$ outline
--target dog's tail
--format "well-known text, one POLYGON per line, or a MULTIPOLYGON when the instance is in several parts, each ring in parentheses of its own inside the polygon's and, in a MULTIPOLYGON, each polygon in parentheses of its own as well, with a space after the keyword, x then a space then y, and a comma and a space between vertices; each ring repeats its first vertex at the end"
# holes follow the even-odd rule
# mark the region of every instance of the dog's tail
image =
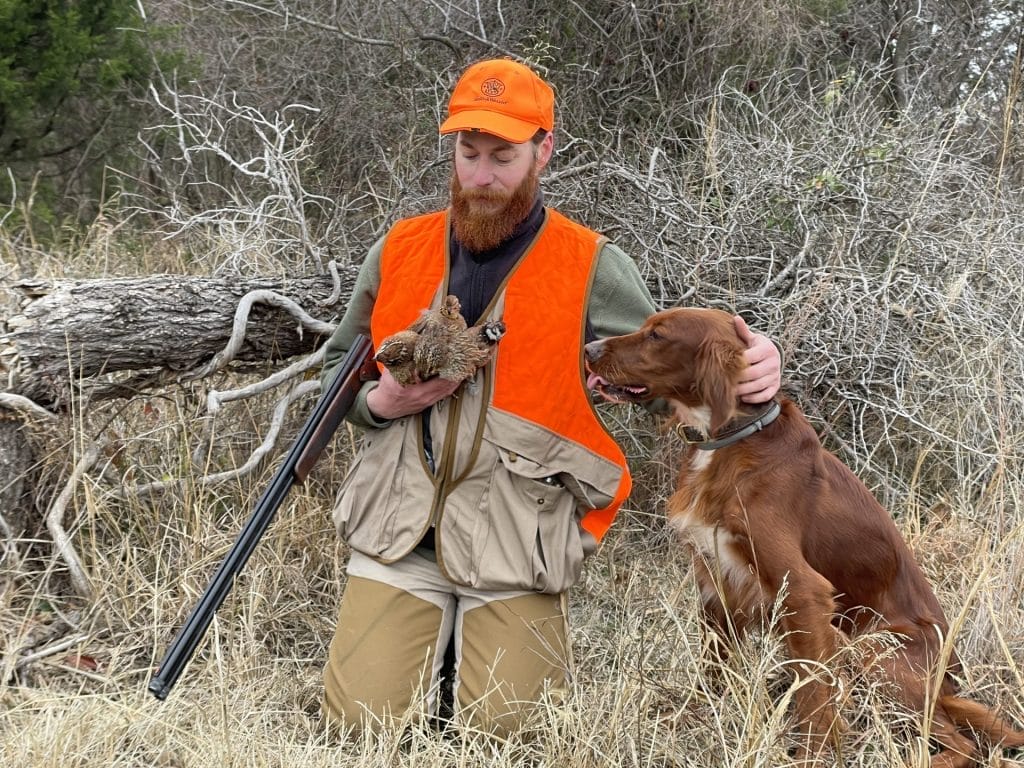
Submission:
POLYGON ((954 695, 944 695, 939 698, 939 705, 958 727, 968 728, 984 738, 989 743, 1006 747, 1024 747, 1024 732, 1015 729, 1007 723, 992 709, 978 702, 954 695))

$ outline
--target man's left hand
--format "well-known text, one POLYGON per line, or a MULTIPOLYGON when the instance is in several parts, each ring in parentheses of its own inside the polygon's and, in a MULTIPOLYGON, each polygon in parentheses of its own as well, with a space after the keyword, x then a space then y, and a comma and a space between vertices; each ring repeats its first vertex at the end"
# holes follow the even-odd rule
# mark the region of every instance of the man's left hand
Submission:
POLYGON ((749 365, 744 374, 744 378, 738 383, 737 392, 743 401, 750 403, 761 403, 769 401, 778 391, 781 385, 781 356, 777 347, 765 335, 752 333, 743 318, 737 315, 733 319, 739 337, 747 346, 744 356, 749 365))

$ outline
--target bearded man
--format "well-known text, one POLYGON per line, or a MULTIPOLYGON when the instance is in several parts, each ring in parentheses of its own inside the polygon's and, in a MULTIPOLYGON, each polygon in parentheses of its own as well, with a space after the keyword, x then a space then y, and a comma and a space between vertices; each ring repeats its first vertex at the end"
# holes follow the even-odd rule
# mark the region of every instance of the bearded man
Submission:
MULTIPOLYGON (((348 309, 326 349, 323 378, 327 383, 358 333, 368 333, 375 343, 410 324, 423 309, 454 293, 469 324, 502 319, 507 330, 491 360, 466 387, 438 377, 402 387, 384 370, 379 381, 365 383, 348 420, 365 429, 362 446, 340 489, 332 518, 351 550, 344 593, 324 675, 323 710, 329 721, 349 731, 436 716, 444 677, 451 683, 451 714, 456 722, 503 737, 525 726, 538 703, 566 689, 572 667, 565 599, 631 489, 626 459, 596 415, 584 376, 583 345, 590 340, 634 331, 656 308, 633 260, 607 239, 544 205, 538 179, 554 153, 554 95, 551 87, 525 65, 509 59, 492 59, 469 66, 455 86, 440 133, 455 134, 450 208, 400 221, 368 252, 348 309)), ((751 366, 740 392, 751 402, 767 402, 779 387, 781 359, 775 345, 737 320, 751 366)))

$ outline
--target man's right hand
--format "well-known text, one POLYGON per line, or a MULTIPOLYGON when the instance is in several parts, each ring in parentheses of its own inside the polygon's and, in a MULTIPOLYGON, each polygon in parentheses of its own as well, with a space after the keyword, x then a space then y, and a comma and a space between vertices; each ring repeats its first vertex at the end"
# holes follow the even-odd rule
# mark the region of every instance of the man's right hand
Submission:
POLYGON ((377 418, 383 420, 390 420, 418 412, 453 394, 459 386, 461 382, 454 382, 438 377, 406 386, 400 385, 386 369, 382 372, 379 384, 366 395, 366 404, 371 413, 377 418))

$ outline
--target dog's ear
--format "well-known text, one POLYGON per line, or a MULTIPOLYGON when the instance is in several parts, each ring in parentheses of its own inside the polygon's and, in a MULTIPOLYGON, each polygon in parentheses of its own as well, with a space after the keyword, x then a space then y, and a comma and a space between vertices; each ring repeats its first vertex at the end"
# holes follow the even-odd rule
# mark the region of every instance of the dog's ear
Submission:
POLYGON ((703 404, 709 407, 711 412, 710 434, 714 435, 734 417, 736 410, 735 388, 738 376, 744 365, 741 349, 735 344, 719 338, 708 337, 699 346, 696 358, 696 384, 697 392, 703 404))

